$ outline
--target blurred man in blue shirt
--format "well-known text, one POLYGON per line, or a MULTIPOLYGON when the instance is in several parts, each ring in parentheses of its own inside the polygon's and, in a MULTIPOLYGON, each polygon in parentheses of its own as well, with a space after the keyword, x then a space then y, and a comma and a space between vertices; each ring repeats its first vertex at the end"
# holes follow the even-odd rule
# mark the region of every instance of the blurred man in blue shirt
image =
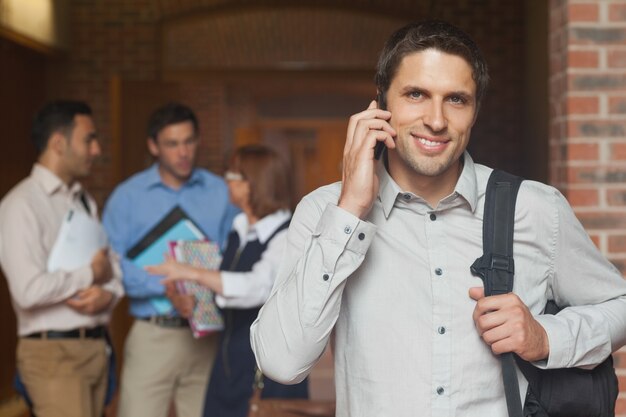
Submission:
MULTIPOLYGON (((126 253, 172 209, 178 206, 186 212, 208 238, 222 245, 228 234, 237 209, 229 203, 228 190, 223 180, 203 169, 195 167, 196 154, 198 146, 198 121, 192 110, 182 104, 170 103, 152 113, 148 125, 148 149, 157 162, 149 168, 131 177, 116 188, 105 206, 103 222, 115 251, 120 254, 125 289, 130 301, 130 312, 136 319, 126 340, 118 416, 123 417, 151 416, 158 417, 167 415, 170 399, 174 400, 178 417, 195 417, 201 414, 206 386, 216 350, 217 335, 210 335, 200 339, 194 339, 188 325, 188 321, 175 310, 164 311, 162 301, 167 289, 159 282, 162 277, 150 275, 126 257, 126 253)), ((171 297, 175 297, 170 287, 166 293, 171 297)))

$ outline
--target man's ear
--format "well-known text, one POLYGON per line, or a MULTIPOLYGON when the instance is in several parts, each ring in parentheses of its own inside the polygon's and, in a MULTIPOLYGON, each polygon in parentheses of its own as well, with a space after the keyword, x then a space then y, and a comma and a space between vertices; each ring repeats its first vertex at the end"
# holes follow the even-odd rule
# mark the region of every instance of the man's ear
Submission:
POLYGON ((149 137, 148 139, 147 137, 147 146, 150 153, 153 157, 157 158, 159 155, 159 150, 155 140, 149 137))
POLYGON ((65 135, 60 132, 54 132, 50 137, 48 141, 47 148, 54 152, 55 154, 62 155, 66 150, 69 145, 68 140, 65 135))

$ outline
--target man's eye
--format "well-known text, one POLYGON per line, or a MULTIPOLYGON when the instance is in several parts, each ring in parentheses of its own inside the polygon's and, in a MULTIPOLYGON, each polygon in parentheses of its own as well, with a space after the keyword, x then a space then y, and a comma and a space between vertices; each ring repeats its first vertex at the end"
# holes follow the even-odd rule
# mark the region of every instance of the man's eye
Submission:
POLYGON ((410 97, 416 99, 421 97, 422 95, 422 93, 417 91, 414 91, 409 94, 410 97))
POLYGON ((466 102, 465 101, 462 97, 458 96, 453 96, 449 98, 452 103, 458 104, 462 104, 466 102))

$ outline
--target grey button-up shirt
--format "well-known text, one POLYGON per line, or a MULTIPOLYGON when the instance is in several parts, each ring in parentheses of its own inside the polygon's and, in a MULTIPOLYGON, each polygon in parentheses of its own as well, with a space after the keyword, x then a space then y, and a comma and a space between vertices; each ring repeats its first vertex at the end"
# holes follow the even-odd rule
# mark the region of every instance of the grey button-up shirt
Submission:
MULTIPOLYGON (((431 208, 423 198, 401 190, 381 165, 379 172, 380 183, 379 195, 366 222, 337 207, 341 183, 323 187, 305 197, 296 210, 289 232, 287 251, 271 296, 252 327, 252 345, 261 368, 269 377, 285 382, 298 382, 306 376, 330 341, 334 340, 335 376, 338 417, 470 416, 507 416, 499 359, 480 338, 471 316, 476 303, 468 295, 469 288, 483 285, 480 279, 471 275, 469 267, 482 253, 482 223, 485 188, 492 169, 476 164, 466 152, 462 173, 453 193, 431 208)), ((514 289, 547 331, 550 345, 549 359, 535 365, 546 368, 592 366, 601 362, 611 351, 626 343, 626 283, 617 270, 601 255, 587 235, 563 196, 554 188, 534 181, 523 181, 516 206, 514 251, 516 270, 514 289), (539 315, 549 297, 565 308, 558 316, 539 315)), ((519 372, 521 396, 528 386, 519 372)))

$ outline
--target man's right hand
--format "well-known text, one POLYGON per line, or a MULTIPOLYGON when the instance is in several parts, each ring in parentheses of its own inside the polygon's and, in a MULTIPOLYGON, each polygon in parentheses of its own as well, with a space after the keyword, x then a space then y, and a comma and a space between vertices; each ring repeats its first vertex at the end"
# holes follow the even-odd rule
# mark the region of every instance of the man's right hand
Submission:
POLYGON ((376 161, 374 157, 374 147, 379 141, 384 142, 388 148, 395 148, 393 137, 397 134, 388 122, 392 115, 389 111, 378 109, 376 101, 372 101, 366 110, 352 116, 349 122, 343 158, 342 191, 337 205, 362 219, 366 217, 370 210, 378 192, 379 180, 376 174, 376 161))
POLYGON ((179 313, 182 317, 186 318, 190 318, 192 316, 195 306, 196 300, 194 296, 189 294, 182 294, 178 292, 174 283, 170 282, 165 285, 166 291, 166 295, 172 303, 174 307, 179 313))
POLYGON ((104 248, 98 251, 93 257, 91 263, 91 267, 93 274, 93 284, 101 285, 109 281, 113 276, 113 271, 112 266, 110 262, 108 253, 108 249, 104 248))

